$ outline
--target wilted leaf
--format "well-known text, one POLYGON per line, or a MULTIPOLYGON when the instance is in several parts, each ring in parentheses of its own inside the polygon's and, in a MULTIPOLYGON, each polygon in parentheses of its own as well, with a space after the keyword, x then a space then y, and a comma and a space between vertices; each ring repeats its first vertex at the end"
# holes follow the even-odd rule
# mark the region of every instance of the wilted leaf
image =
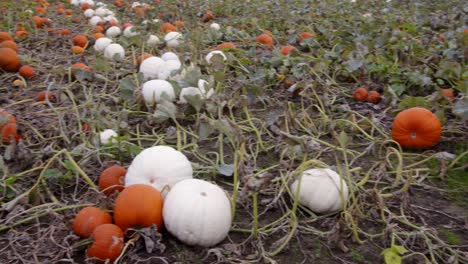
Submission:
POLYGON ((162 122, 168 119, 172 119, 175 120, 176 116, 177 109, 176 107, 171 101, 167 100, 163 100, 161 103, 157 104, 157 108, 154 114, 152 115, 154 116, 157 122, 162 122))
POLYGON ((234 171, 234 167, 235 168, 233 164, 223 164, 216 167, 218 171, 218 173, 224 176, 225 176, 229 177, 233 175, 234 171))
POLYGON ((422 97, 416 97, 408 96, 401 101, 399 105, 399 109, 405 109, 413 107, 422 107, 427 108, 427 104, 424 98, 422 97))

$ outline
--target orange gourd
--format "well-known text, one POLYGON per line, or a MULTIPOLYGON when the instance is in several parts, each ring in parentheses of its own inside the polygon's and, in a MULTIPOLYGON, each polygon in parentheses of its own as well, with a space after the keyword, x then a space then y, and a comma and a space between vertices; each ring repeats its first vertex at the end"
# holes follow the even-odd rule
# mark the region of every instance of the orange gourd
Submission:
POLYGON ((109 195, 115 192, 115 191, 120 192, 124 189, 124 178, 126 174, 127 170, 121 166, 115 165, 105 169, 101 174, 100 173, 98 186, 100 191, 106 193, 104 194, 109 195))
POLYGON ((210 21, 210 20, 214 19, 214 14, 211 10, 207 10, 204 14, 203 17, 203 21, 206 22, 210 21))
POLYGON ((23 65, 25 66, 20 67, 19 72, 19 74, 25 78, 31 78, 35 76, 35 71, 32 67, 28 65, 23 65))
POLYGON ((18 47, 16 43, 17 42, 15 42, 11 40, 5 40, 7 41, 0 42, 0 48, 10 48, 14 50, 16 52, 18 52, 18 47))
POLYGON ((96 207, 86 207, 81 209, 75 217, 73 223, 73 228, 75 233, 81 237, 89 237, 93 232, 95 228, 103 224, 112 223, 112 218, 110 214, 96 207))
POLYGON ((74 69, 78 69, 88 71, 90 71, 90 67, 83 63, 76 63, 71 66, 72 70, 74 69))
POLYGON ((36 28, 43 28, 44 26, 44 22, 42 18, 38 16, 34 16, 31 18, 34 26, 36 26, 36 28))
POLYGON ((124 234, 120 227, 116 225, 108 223, 110 224, 104 224, 96 227, 91 236, 93 242, 87 249, 87 256, 97 258, 108 263, 107 260, 113 261, 115 259, 121 254, 123 247, 124 238, 124 234))
POLYGON ((273 39, 269 34, 265 33, 263 33, 257 37, 256 42, 269 46, 272 46, 274 43, 273 39))
POLYGON ((295 49, 295 47, 291 45, 285 45, 287 46, 283 46, 280 51, 281 54, 285 56, 289 54, 289 52, 295 49))
POLYGON ((155 223, 160 231, 163 227, 162 210, 163 203, 163 199, 160 192, 151 186, 143 184, 135 184, 127 187, 119 194, 115 202, 114 211, 114 218, 115 224, 122 228, 124 231, 130 227, 138 227, 136 226, 147 227, 155 223))
POLYGON ((20 62, 19 58, 17 54, 13 49, 9 48, 0 48, 0 68, 6 71, 13 72, 17 72, 20 67, 20 62))
POLYGON ((355 88, 353 95, 353 96, 356 101, 366 101, 366 100, 368 96, 368 90, 364 87, 360 87, 356 89, 355 88))
POLYGON ((174 22, 175 26, 180 29, 183 29, 184 27, 184 23, 182 21, 178 20, 177 20, 175 21, 174 22))
POLYGON ((400 112, 395 119, 392 128, 392 138, 404 148, 414 148, 419 149, 428 148, 438 143, 441 137, 442 129, 441 123, 438 117, 430 111, 424 108, 418 107, 413 107, 400 112))

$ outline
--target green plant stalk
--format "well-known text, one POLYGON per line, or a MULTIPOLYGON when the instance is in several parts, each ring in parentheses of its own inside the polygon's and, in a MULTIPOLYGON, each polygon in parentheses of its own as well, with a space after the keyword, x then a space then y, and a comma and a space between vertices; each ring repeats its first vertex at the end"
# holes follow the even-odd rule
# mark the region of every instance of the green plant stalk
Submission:
POLYGON ((239 181, 238 176, 239 160, 243 160, 243 155, 241 151, 245 150, 244 149, 244 144, 242 144, 240 150, 234 150, 234 162, 233 183, 233 191, 231 205, 231 212, 232 220, 234 220, 236 211, 237 193, 238 195, 239 181))
POLYGON ((68 159, 72 164, 85 181, 88 185, 92 187, 93 189, 98 190, 98 188, 96 185, 89 177, 81 168, 76 162, 68 151, 65 150, 64 152, 68 159))
POLYGON ((257 196, 258 196, 257 192, 255 192, 252 194, 253 212, 253 234, 254 238, 257 238, 258 236, 258 205, 257 196))
POLYGON ((243 108, 243 109, 247 119, 249 123, 256 135, 258 140, 258 142, 261 148, 264 152, 267 152, 267 150, 264 145, 262 140, 260 131, 257 129, 253 123, 252 119, 250 115, 249 111, 245 105, 243 108))
POLYGON ((10 225, 6 225, 0 226, 0 232, 2 232, 10 229, 23 224, 27 223, 36 219, 44 216, 50 213, 51 212, 59 212, 67 210, 72 209, 89 206, 93 206, 95 204, 82 204, 78 205, 71 205, 53 209, 52 210, 43 212, 36 215, 34 215, 18 221, 10 225))

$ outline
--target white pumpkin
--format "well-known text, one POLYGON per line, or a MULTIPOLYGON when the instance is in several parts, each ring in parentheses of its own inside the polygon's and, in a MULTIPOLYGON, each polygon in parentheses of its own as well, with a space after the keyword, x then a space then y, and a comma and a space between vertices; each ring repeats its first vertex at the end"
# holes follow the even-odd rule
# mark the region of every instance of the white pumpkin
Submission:
POLYGON ((159 103, 162 102, 163 98, 163 93, 164 95, 165 93, 169 100, 174 101, 175 97, 175 92, 173 87, 172 84, 164 80, 151 80, 144 83, 142 89, 142 94, 144 99, 146 103, 151 105, 155 103, 159 103))
POLYGON ((161 43, 161 40, 155 35, 150 35, 147 41, 148 42, 146 42, 149 47, 157 47, 157 45, 161 43))
POLYGON ((141 64, 139 70, 143 75, 144 80, 151 79, 157 79, 158 77, 159 72, 161 71, 165 64, 165 61, 160 58, 156 56, 154 56, 144 60, 141 64))
POLYGON ((133 26, 129 26, 124 29, 123 34, 126 37, 131 37, 139 35, 139 33, 137 32, 135 27, 133 26))
POLYGON ((216 30, 220 30, 220 25, 217 23, 212 23, 210 26, 211 29, 216 30))
POLYGON ((125 186, 129 186, 135 184, 145 184, 150 185, 159 191, 165 196, 168 190, 164 187, 172 187, 178 182, 183 180, 192 178, 192 166, 190 162, 184 154, 168 146, 154 146, 144 150, 135 157, 128 169, 125 178, 125 186))
POLYGON ((174 32, 170 32, 165 35, 164 40, 165 41, 167 46, 170 47, 175 47, 179 46, 182 41, 182 34, 178 32, 172 31, 174 32))
POLYGON ((160 69, 158 72, 158 79, 164 80, 168 79, 171 75, 173 71, 176 71, 180 69, 181 65, 180 61, 176 60, 167 60, 169 61, 165 61, 164 65, 160 69))
POLYGON ((165 53, 161 55, 161 59, 163 59, 165 61, 174 60, 179 61, 178 55, 173 52, 165 52, 165 53))
POLYGON ((93 9, 90 8, 84 11, 84 16, 88 18, 90 18, 94 16, 95 12, 93 9))
POLYGON ((115 43, 113 43, 109 45, 104 49, 104 57, 116 61, 120 61, 124 59, 125 55, 125 51, 123 47, 119 44, 115 43))
POLYGON ((211 63, 211 60, 213 56, 221 56, 223 59, 224 62, 227 58, 225 54, 222 51, 218 50, 217 50, 209 52, 206 56, 205 59, 208 63, 211 63))
POLYGON ((99 23, 104 21, 103 20, 101 17, 94 15, 96 16, 91 17, 88 23, 93 26, 95 26, 99 23))
MULTIPOLYGON (((307 207, 314 212, 319 213, 329 213, 337 211, 343 208, 343 201, 341 197, 341 193, 342 191, 344 200, 348 200, 348 187, 344 179, 341 178, 337 173, 330 169, 311 169, 303 172, 300 191, 299 189, 299 203, 307 207)), ((291 186, 291 190, 293 195, 297 193, 299 182, 298 178, 291 186)))
POLYGON ((105 34, 106 34, 107 37, 112 38, 118 37, 121 33, 121 29, 117 26, 111 26, 111 27, 107 29, 105 34))
POLYGON ((103 52, 107 46, 108 46, 114 42, 109 38, 103 37, 96 40, 94 45, 94 49, 99 52, 103 52))
POLYGON ((118 137, 118 135, 114 130, 110 129, 107 129, 99 133, 100 142, 105 145, 111 142, 113 138, 114 138, 118 137))
POLYGON ((165 226, 169 232, 183 242, 189 245, 195 245, 209 247, 217 244, 226 238, 229 232, 231 225, 231 205, 230 201, 222 189, 218 186, 203 180, 195 179, 187 179, 179 182, 172 188, 164 199, 163 212, 163 217, 165 226))

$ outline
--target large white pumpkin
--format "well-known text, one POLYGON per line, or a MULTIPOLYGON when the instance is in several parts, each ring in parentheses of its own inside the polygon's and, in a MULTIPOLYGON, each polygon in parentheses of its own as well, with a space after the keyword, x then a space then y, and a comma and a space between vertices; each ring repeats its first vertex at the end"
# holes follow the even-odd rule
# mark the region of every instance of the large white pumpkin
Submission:
MULTIPOLYGON (((299 193, 299 203, 307 207, 314 212, 319 213, 330 213, 342 209, 343 205, 343 201, 341 198, 341 191, 342 191, 344 200, 348 200, 348 187, 344 179, 341 178, 337 173, 330 169, 311 169, 303 172, 301 186, 299 193)), ((294 181, 290 188, 294 196, 297 192, 299 181, 299 180, 294 181)))
POLYGON ((154 146, 144 150, 135 157, 128 169, 125 178, 125 186, 129 186, 135 184, 144 184, 151 185, 163 194, 163 196, 167 193, 167 189, 163 192, 164 187, 171 187, 179 181, 192 178, 192 166, 190 162, 184 154, 168 146, 154 146))
POLYGON ((231 204, 229 199, 221 188, 209 182, 197 179, 188 179, 177 183, 170 191, 164 199, 163 212, 163 217, 165 226, 169 232, 183 242, 189 245, 196 245, 208 247, 216 244, 222 241, 227 236, 231 226, 231 204))

